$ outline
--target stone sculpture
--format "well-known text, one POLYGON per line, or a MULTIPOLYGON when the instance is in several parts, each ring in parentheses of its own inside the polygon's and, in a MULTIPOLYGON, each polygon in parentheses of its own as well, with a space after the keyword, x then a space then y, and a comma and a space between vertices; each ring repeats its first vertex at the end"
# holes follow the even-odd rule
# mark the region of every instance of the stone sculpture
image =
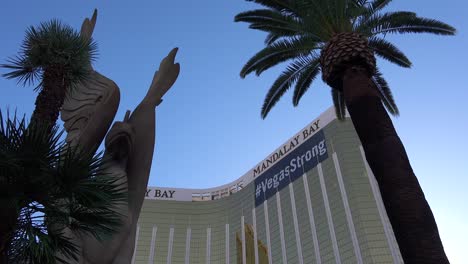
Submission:
MULTIPOLYGON (((133 255, 135 242, 136 226, 147 186, 153 155, 155 140, 155 108, 162 102, 162 98, 175 82, 180 70, 179 64, 174 62, 177 51, 176 47, 161 62, 158 70, 154 75, 152 83, 146 95, 133 112, 127 111, 124 120, 120 122, 115 122, 105 138, 105 157, 111 161, 106 169, 117 177, 121 177, 123 185, 128 188, 128 204, 119 206, 119 211, 123 216, 123 225, 119 232, 109 240, 101 242, 90 236, 70 234, 70 238, 82 249, 78 262, 70 260, 69 263, 97 263, 101 264, 112 263, 130 263, 133 255)), ((78 146, 86 150, 95 151, 101 143, 113 120, 118 108, 120 98, 119 89, 113 81, 93 70, 90 80, 76 88, 69 96, 63 105, 61 114, 67 134, 66 142, 72 146, 78 146)), ((92 18, 84 21, 81 30, 81 36, 90 38, 93 32, 97 17, 97 11, 94 11, 92 18)))

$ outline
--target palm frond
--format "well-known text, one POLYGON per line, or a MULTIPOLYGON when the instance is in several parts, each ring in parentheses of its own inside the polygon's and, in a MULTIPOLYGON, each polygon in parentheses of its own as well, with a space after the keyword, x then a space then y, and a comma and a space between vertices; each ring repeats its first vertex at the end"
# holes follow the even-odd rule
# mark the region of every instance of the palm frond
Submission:
POLYGON ((290 1, 284 0, 246 0, 249 2, 254 2, 266 7, 270 8, 277 11, 286 12, 291 12, 292 5, 290 1))
POLYGON ((302 21, 296 17, 286 14, 284 14, 275 10, 267 9, 258 9, 254 10, 251 10, 240 13, 235 16, 234 21, 236 22, 259 23, 287 24, 290 23, 299 23, 302 21))
POLYGON ((255 71, 258 76, 264 71, 280 63, 299 56, 303 56, 309 54, 317 47, 317 43, 312 38, 306 37, 298 37, 294 38, 289 38, 278 41, 266 47, 253 56, 249 61, 245 64, 240 73, 241 77, 244 78, 248 74, 255 71))
POLYGON ((267 45, 270 45, 282 37, 284 37, 275 33, 269 32, 271 33, 268 33, 266 37, 264 42, 266 46, 267 45))
POLYGON ((356 3, 348 8, 349 12, 348 16, 353 22, 353 28, 355 28, 355 25, 358 25, 362 23, 378 13, 381 10, 387 6, 392 0, 375 0, 371 2, 367 1, 350 1, 356 3))
POLYGON ((388 12, 383 14, 377 13, 371 13, 364 15, 362 19, 356 25, 354 29, 355 31, 365 35, 369 37, 375 35, 375 31, 379 29, 384 25, 386 25, 392 21, 394 23, 397 21, 402 21, 411 19, 412 17, 416 17, 416 13, 412 12, 400 11, 395 12, 388 12))
POLYGON ((24 86, 28 85, 32 85, 37 80, 39 80, 42 75, 42 68, 32 65, 30 61, 26 57, 16 56, 11 58, 7 59, 7 64, 0 65, 0 66, 5 68, 11 70, 11 71, 2 75, 8 79, 17 79, 17 83, 24 86))
POLYGON ((270 33, 272 33, 283 36, 295 36, 307 30, 304 26, 303 22, 299 19, 293 16, 286 14, 284 14, 274 10, 264 9, 255 10, 243 12, 235 16, 234 21, 237 22, 246 22, 250 24, 249 28, 256 29, 270 33))
POLYGON ((399 116, 399 111, 387 82, 386 81, 383 77, 383 76, 379 70, 380 69, 376 69, 376 71, 373 77, 372 78, 373 82, 375 85, 381 96, 382 101, 385 107, 391 114, 395 116, 399 116))
POLYGON ((370 3, 369 7, 374 13, 381 10, 387 6, 393 0, 375 0, 370 3))
POLYGON ((373 33, 375 34, 398 33, 430 33, 440 35, 455 35, 456 29, 449 25, 443 22, 434 19, 430 19, 418 17, 408 18, 408 21, 398 21, 395 23, 391 22, 386 25, 384 25, 380 28, 375 29, 373 33))
POLYGON ((48 173, 49 167, 56 165, 56 160, 58 156, 59 150, 63 143, 59 142, 61 135, 57 127, 50 128, 41 123, 37 123, 26 125, 24 117, 21 119, 14 118, 12 119, 7 115, 6 121, 2 116, 2 125, 0 128, 0 155, 3 161, 2 166, 9 164, 13 167, 2 167, 2 182, 5 180, 8 197, 21 201, 27 204, 33 199, 37 199, 44 196, 52 183, 48 173), (4 174, 5 170, 9 172, 4 174))
POLYGON ((270 25, 259 23, 254 23, 250 25, 249 24, 249 28, 259 30, 268 33, 273 33, 278 35, 291 36, 298 36, 302 34, 300 34, 292 28, 282 25, 270 25))
POLYGON ((333 20, 334 28, 335 28, 337 32, 341 32, 347 30, 347 21, 346 10, 348 7, 348 0, 336 0, 332 1, 326 1, 330 16, 334 18, 333 20))
POLYGON ((368 1, 356 1, 354 2, 359 2, 355 5, 357 6, 365 8, 365 11, 360 15, 367 17, 368 17, 375 14, 379 11, 386 7, 392 0, 374 0, 370 2, 368 1))
POLYGON ((341 92, 336 89, 331 89, 332 97, 333 102, 335 110, 335 113, 338 119, 338 120, 343 121, 345 120, 346 110, 346 108, 344 96, 341 92))
POLYGON ((347 19, 349 19, 353 25, 356 24, 357 21, 361 20, 370 13, 366 3, 367 1, 352 0, 348 2, 348 6, 346 9, 346 14, 347 19))
POLYGON ((309 64, 308 66, 300 76, 297 81, 295 85, 295 88, 293 94, 293 106, 297 106, 300 100, 320 72, 320 59, 318 56, 314 56, 311 58, 309 58, 309 64))
MULTIPOLYGON (((13 263, 56 263, 56 261, 60 263, 67 263, 58 256, 59 254, 69 259, 78 260, 79 247, 75 244, 66 236, 61 232, 54 232, 50 230, 43 224, 34 224, 31 222, 23 224, 28 228, 23 232, 17 232, 13 240, 8 253, 9 260, 13 263)), ((28 216, 34 215, 29 211, 28 216)), ((22 219, 26 219, 27 217, 23 215, 22 219)))
POLYGON ((398 65, 402 67, 409 68, 411 67, 411 63, 404 53, 399 50, 396 46, 382 38, 373 37, 368 39, 368 43, 370 48, 380 57, 398 65))
POLYGON ((56 200, 60 201, 59 207, 69 208, 69 216, 71 220, 70 228, 76 232, 88 233, 99 239, 109 235, 120 227, 122 215, 117 210, 118 206, 127 202, 125 179, 123 179, 125 175, 120 175, 112 174, 106 171, 106 163, 101 154, 96 155, 92 155, 85 153, 78 149, 66 148, 68 149, 62 152, 60 158, 60 164, 55 171, 56 184, 57 188, 50 195, 56 200))
POLYGON ((75 233, 88 234, 102 240, 120 228, 122 216, 120 208, 126 204, 127 200, 125 180, 123 176, 108 172, 108 161, 100 154, 94 155, 65 145, 61 138, 61 133, 56 126, 51 128, 36 122, 26 125, 24 117, 21 119, 5 117, 0 113, 0 190, 4 198, 2 202, 14 205, 19 213, 15 229, 11 231, 12 242, 9 246, 9 257, 14 263, 32 260, 40 260, 46 263, 60 261, 59 256, 63 256, 69 259, 76 257, 77 248, 63 231, 70 230, 75 233))
POLYGON ((300 0, 295 2, 296 11, 299 17, 301 17, 308 28, 308 32, 314 32, 318 36, 325 40, 329 38, 334 32, 333 18, 328 15, 328 9, 326 5, 321 1, 316 1, 300 0))
POLYGON ((261 117, 265 118, 273 106, 278 102, 281 97, 293 84, 297 80, 307 67, 309 60, 304 57, 300 57, 289 65, 286 70, 282 72, 278 78, 275 81, 272 86, 268 91, 261 110, 261 117))
POLYGON ((437 20, 419 17, 414 12, 403 12, 391 12, 380 15, 375 15, 373 16, 358 27, 357 31, 367 34, 368 36, 380 34, 397 33, 403 34, 404 33, 430 33, 440 35, 453 35, 456 33, 456 29, 445 23, 437 20))

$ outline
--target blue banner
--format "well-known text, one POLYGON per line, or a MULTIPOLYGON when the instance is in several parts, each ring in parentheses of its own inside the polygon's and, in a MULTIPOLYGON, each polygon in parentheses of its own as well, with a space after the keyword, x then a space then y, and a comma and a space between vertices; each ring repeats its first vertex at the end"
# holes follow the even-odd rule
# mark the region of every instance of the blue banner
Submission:
POLYGON ((308 139, 299 146, 254 180, 255 188, 255 206, 259 205, 292 182, 301 177, 306 172, 315 167, 319 163, 328 158, 328 155, 325 138, 323 130, 321 130, 308 139))

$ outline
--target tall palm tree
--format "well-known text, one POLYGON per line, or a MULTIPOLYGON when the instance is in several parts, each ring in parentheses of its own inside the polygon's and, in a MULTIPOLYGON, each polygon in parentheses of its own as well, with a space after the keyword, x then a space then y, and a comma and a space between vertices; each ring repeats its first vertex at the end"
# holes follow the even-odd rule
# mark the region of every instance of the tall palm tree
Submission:
POLYGON ((37 122, 26 126, 26 121, 8 117, 4 120, 0 111, 0 205, 2 209, 2 221, 0 221, 0 263, 48 263, 63 262, 67 259, 76 259, 79 255, 79 246, 71 243, 70 233, 91 235, 99 239, 106 239, 121 226, 121 216, 118 212, 117 206, 126 202, 126 190, 118 176, 106 172, 106 164, 101 155, 90 155, 79 150, 74 150, 60 141, 61 135, 56 126, 52 127, 37 122))
POLYGON ((419 17, 415 13, 403 11, 384 13, 384 9, 392 0, 252 0, 265 8, 239 13, 234 20, 250 23, 250 28, 268 32, 265 42, 266 47, 254 55, 241 70, 241 78, 253 72, 258 75, 277 64, 292 60, 285 70, 281 73, 268 91, 261 110, 261 115, 264 119, 271 109, 288 89, 294 86, 293 102, 295 106, 320 72, 324 81, 331 87, 333 101, 338 119, 343 119, 347 108, 363 147, 368 162, 378 182, 384 203, 405 263, 448 263, 433 215, 410 164, 404 148, 385 109, 395 116, 399 113, 388 85, 376 66, 375 55, 403 67, 410 68, 411 61, 394 45, 385 39, 386 34, 399 33, 429 33, 441 35, 454 35, 456 30, 451 26, 437 20, 419 17))
POLYGON ((73 85, 85 80, 91 72, 90 63, 95 56, 97 47, 91 38, 82 37, 79 33, 69 26, 63 24, 57 20, 53 20, 42 23, 37 27, 31 27, 26 31, 26 35, 20 50, 19 55, 9 60, 7 64, 1 66, 12 70, 4 75, 5 77, 18 79, 18 82, 24 85, 31 84, 39 80, 40 82, 36 89, 40 92, 35 101, 36 106, 31 119, 32 122, 41 121, 53 126, 57 121, 60 109, 69 90, 73 85))

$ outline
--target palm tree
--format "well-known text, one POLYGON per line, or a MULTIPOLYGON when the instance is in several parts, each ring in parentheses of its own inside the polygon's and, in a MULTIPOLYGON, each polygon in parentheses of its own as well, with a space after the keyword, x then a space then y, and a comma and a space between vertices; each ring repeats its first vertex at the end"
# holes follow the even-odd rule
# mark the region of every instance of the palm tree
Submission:
POLYGON ((392 0, 252 0, 265 8, 239 13, 234 20, 250 23, 250 28, 268 32, 265 42, 266 47, 254 55, 241 70, 241 78, 255 71, 257 75, 278 64, 292 60, 285 70, 281 73, 268 91, 261 110, 261 115, 264 119, 271 109, 288 89, 294 86, 293 102, 295 106, 320 72, 324 81, 332 88, 332 96, 337 116, 342 121, 347 108, 363 147, 368 162, 378 182, 385 206, 405 263, 449 263, 444 251, 433 215, 410 164, 404 148, 385 109, 395 116, 399 113, 388 85, 376 66, 375 55, 403 67, 410 68, 411 61, 394 45, 385 39, 386 34, 397 33, 429 33, 441 35, 454 35, 456 30, 451 26, 437 20, 419 17, 415 13, 403 11, 384 13, 384 9, 392 0))
POLYGON ((101 155, 89 155, 66 145, 60 140, 61 134, 56 127, 38 123, 27 125, 24 119, 10 118, 4 119, 0 111, 0 203, 2 210, 2 221, 0 221, 0 263, 46 263, 65 262, 65 259, 76 259, 79 254, 79 245, 72 244, 70 234, 89 234, 100 240, 107 238, 121 226, 121 216, 118 212, 118 206, 126 202, 126 189, 122 186, 120 178, 115 175, 106 172, 106 164, 101 155))
POLYGON ((82 37, 79 33, 69 26, 63 24, 57 20, 52 20, 48 22, 42 23, 36 28, 31 26, 26 32, 26 36, 22 45, 18 56, 10 59, 7 64, 1 66, 12 70, 11 72, 4 74, 5 77, 18 79, 18 82, 24 85, 31 84, 40 79, 40 84, 35 88, 40 92, 35 101, 36 106, 31 119, 32 122, 41 121, 53 126, 57 121, 60 109, 69 90, 75 84, 84 81, 91 72, 90 62, 95 57, 97 45, 89 38, 82 37))

